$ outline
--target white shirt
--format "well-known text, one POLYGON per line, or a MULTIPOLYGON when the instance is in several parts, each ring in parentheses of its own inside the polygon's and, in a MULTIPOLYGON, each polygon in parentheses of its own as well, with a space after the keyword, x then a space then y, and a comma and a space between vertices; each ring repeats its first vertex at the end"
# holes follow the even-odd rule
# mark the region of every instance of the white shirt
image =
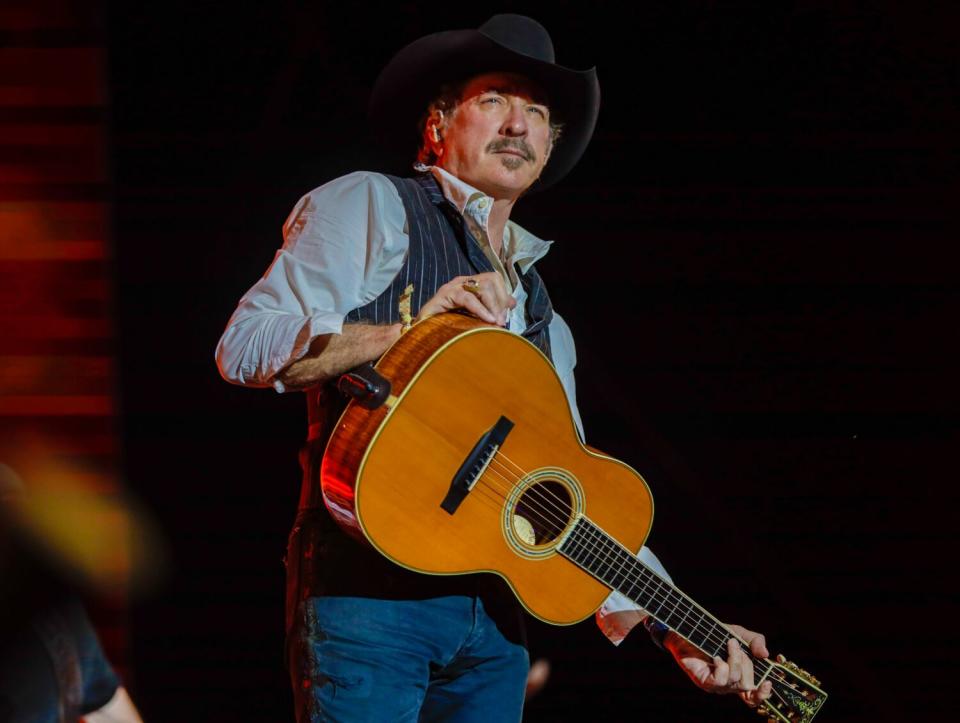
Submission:
MULTIPOLYGON (((228 382, 255 387, 271 386, 278 392, 287 391, 276 374, 305 355, 314 337, 341 333, 346 314, 378 297, 388 287, 402 267, 409 245, 406 213, 395 185, 381 174, 358 171, 330 182, 302 196, 282 227, 284 242, 263 277, 242 297, 216 348, 216 360, 221 374, 228 382)), ((526 293, 514 270, 517 263, 523 273, 547 253, 552 242, 541 240, 510 220, 503 231, 504 263, 500 264, 489 245, 488 222, 494 200, 439 168, 430 168, 447 199, 460 211, 491 261, 505 278, 517 303, 508 316, 508 329, 520 334, 526 327, 526 293)), ((549 328, 553 364, 566 392, 573 418, 582 439, 584 431, 577 406, 573 370, 577 361, 573 337, 565 321, 555 312, 549 328)), ((597 613, 597 622, 611 640, 618 644, 641 615, 625 626, 609 613, 638 609, 636 605, 614 591, 597 613)), ((669 577, 652 552, 644 546, 637 557, 668 581, 669 577)))

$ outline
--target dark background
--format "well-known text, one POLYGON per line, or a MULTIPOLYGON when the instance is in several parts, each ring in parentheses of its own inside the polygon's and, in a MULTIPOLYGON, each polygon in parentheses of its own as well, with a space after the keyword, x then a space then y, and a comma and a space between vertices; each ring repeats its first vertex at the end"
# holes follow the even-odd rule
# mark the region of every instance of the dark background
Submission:
MULTIPOLYGON (((831 695, 822 720, 928 720, 945 711, 955 673, 957 388, 955 382, 958 297, 955 213, 958 151, 958 65, 951 5, 838 2, 715 3, 673 0, 614 11, 595 3, 513 4, 550 28, 562 65, 598 68, 604 100, 596 135, 582 163, 556 189, 520 202, 513 218, 556 245, 539 267, 577 340, 579 399, 589 443, 629 462, 646 476, 657 500, 657 516, 650 542, 681 587, 721 617, 767 633, 770 646, 817 674, 831 695)), ((431 31, 477 26, 499 8, 451 11, 443 3, 410 1, 387 5, 313 2, 112 4, 105 20, 110 61, 121 383, 126 479, 160 518, 173 553, 172 573, 158 594, 135 608, 131 621, 135 697, 149 721, 289 720, 291 708, 282 659, 282 555, 300 484, 296 453, 305 433, 302 397, 228 386, 216 373, 213 348, 237 300, 270 263, 288 210, 309 189, 354 169, 382 170, 366 131, 365 102, 380 67, 403 45, 431 31)), ((564 630, 530 622, 531 653, 554 664, 548 688, 527 706, 527 720, 750 720, 739 701, 700 694, 641 631, 615 650, 589 622, 564 630)))

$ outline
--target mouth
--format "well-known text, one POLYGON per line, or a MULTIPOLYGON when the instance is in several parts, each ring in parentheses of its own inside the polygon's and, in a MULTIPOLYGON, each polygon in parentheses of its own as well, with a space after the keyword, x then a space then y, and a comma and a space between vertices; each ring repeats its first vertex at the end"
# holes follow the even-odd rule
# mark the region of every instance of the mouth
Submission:
POLYGON ((522 151, 517 149, 508 148, 496 151, 494 153, 514 156, 520 158, 524 160, 529 160, 529 159, 526 153, 522 151))

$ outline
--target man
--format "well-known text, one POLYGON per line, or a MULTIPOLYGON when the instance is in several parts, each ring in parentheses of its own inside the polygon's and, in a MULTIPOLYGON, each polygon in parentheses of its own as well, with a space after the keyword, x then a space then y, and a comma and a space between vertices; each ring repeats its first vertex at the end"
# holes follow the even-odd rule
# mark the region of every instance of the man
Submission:
MULTIPOLYGON (((317 475, 324 442, 343 405, 329 383, 344 371, 380 356, 410 325, 403 306, 409 304, 412 322, 458 308, 522 334, 550 357, 564 386, 578 428, 573 375, 575 354, 571 332, 552 306, 533 264, 550 246, 508 220, 515 203, 526 192, 550 187, 575 165, 591 137, 600 103, 595 71, 574 71, 555 64, 550 36, 533 19, 499 14, 477 29, 427 35, 398 52, 380 75, 371 100, 371 119, 388 145, 403 148, 406 129, 417 127, 421 144, 417 176, 408 180, 369 173, 350 174, 311 192, 301 200, 284 225, 285 242, 265 276, 243 297, 217 348, 218 366, 228 382, 286 390, 307 389, 311 439, 303 453, 304 485, 288 554, 288 647, 298 720, 515 720, 520 717, 528 658, 512 618, 519 606, 506 600, 492 577, 434 578, 406 572, 339 532, 323 508, 317 475)), ((768 684, 754 688, 750 661, 731 640, 728 660, 705 660, 671 633, 663 642, 700 687, 717 692, 736 692, 753 706, 770 694, 768 684)), ((616 642, 646 615, 613 595, 597 615, 602 628, 616 642)), ((755 655, 766 656, 762 635, 737 628, 755 655)), ((640 557, 666 577, 655 557, 645 547, 640 557)))

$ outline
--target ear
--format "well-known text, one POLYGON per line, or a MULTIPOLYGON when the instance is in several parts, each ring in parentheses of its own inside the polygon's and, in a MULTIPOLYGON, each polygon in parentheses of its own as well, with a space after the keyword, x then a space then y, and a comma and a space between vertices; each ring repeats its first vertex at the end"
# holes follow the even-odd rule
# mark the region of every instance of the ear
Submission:
POLYGON ((435 153, 442 145, 446 119, 442 110, 433 110, 430 114, 427 120, 425 129, 428 140, 435 153))

